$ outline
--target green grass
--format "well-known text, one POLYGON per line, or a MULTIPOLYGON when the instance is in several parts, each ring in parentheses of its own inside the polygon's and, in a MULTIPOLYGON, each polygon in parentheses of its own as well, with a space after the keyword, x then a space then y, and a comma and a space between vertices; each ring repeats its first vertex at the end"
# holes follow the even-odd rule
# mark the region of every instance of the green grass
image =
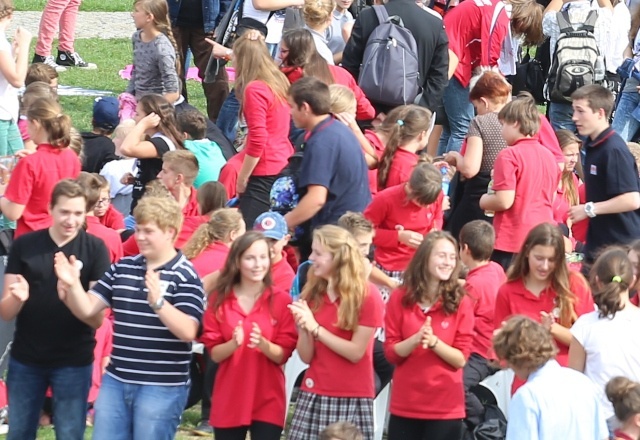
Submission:
MULTIPOLYGON (((133 6, 133 0, 111 0, 107 1, 99 0, 84 0, 81 4, 80 11, 97 12, 128 12, 132 10, 133 6)), ((42 11, 47 1, 45 0, 15 0, 14 3, 17 11, 42 11)))
MULTIPOLYGON (((127 39, 114 39, 110 40, 94 39, 79 39, 75 41, 75 48, 85 60, 98 64, 98 70, 91 70, 69 69, 65 72, 60 73, 59 84, 64 85, 70 85, 95 89, 113 91, 115 96, 124 91, 127 85, 127 81, 120 78, 119 71, 132 62, 131 41, 127 39)), ((60 101, 66 113, 71 116, 74 126, 81 131, 91 130, 92 108, 95 97, 69 97, 61 96, 60 101)), ((190 103, 195 106, 206 114, 206 106, 201 84, 197 81, 189 80, 187 84, 190 103)))

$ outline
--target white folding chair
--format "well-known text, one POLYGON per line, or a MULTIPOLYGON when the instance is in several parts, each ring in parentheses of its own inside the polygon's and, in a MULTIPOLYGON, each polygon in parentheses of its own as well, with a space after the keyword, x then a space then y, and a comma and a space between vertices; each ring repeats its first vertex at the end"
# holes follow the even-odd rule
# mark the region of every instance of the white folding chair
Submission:
POLYGON ((296 349, 287 362, 284 367, 285 379, 286 404, 287 412, 286 410, 287 415, 293 391, 298 377, 303 372, 308 368, 308 364, 304 363, 301 359, 296 349))
POLYGON ((373 404, 374 424, 374 440, 382 440, 386 424, 386 417, 388 413, 388 408, 389 404, 391 383, 388 383, 381 391, 375 399, 373 404))
POLYGON ((511 388, 514 378, 514 372, 510 369, 505 369, 499 371, 491 376, 490 376, 480 383, 482 385, 490 390, 494 395, 497 401, 499 407, 508 419, 508 409, 511 398, 511 388))

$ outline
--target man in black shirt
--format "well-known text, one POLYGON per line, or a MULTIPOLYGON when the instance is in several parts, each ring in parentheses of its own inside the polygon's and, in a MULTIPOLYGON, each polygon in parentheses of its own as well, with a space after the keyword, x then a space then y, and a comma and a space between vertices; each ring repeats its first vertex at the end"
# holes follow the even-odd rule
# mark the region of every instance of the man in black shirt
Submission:
POLYGON ((83 322, 76 318, 60 299, 57 289, 58 281, 54 271, 54 255, 59 252, 77 257, 83 286, 88 288, 101 278, 110 265, 108 252, 102 240, 86 233, 82 227, 85 219, 86 197, 83 189, 77 182, 67 179, 58 183, 53 190, 50 208, 53 224, 50 228, 29 233, 16 239, 11 249, 5 275, 3 296, 0 302, 0 316, 5 320, 16 318, 16 329, 9 362, 7 381, 9 393, 11 423, 7 439, 24 440, 35 439, 40 413, 48 386, 52 387, 56 438, 68 440, 82 440, 84 436, 88 393, 90 388, 95 340, 93 331, 102 323, 102 315, 83 322))

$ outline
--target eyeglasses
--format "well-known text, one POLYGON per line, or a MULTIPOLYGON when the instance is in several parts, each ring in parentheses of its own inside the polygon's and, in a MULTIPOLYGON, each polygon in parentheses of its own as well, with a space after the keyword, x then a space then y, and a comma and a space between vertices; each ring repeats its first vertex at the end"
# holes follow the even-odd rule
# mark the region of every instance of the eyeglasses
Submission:
POLYGON ((110 199, 108 198, 102 198, 97 201, 96 205, 106 205, 110 203, 110 199))

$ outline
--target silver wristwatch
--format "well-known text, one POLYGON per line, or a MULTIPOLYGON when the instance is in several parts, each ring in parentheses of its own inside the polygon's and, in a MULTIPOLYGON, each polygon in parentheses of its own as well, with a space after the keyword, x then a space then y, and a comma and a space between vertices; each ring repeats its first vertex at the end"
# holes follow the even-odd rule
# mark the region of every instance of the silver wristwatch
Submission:
POLYGON ((150 303, 150 305, 151 309, 155 311, 159 310, 163 307, 164 303, 165 302, 164 297, 161 296, 155 303, 150 303))
POLYGON ((593 218, 596 217, 595 208, 595 206, 593 202, 589 202, 584 205, 584 209, 586 214, 589 218, 593 218))

